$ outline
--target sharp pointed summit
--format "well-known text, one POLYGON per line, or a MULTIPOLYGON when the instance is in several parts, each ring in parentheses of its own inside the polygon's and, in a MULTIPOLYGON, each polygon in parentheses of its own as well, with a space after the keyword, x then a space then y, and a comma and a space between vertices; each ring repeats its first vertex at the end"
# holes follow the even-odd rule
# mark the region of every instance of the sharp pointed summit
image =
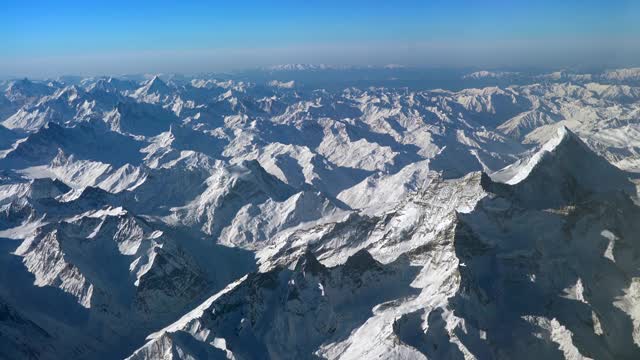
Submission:
POLYGON ((166 92, 170 90, 169 86, 158 76, 156 75, 145 84, 146 91, 149 93, 160 92, 166 92))
POLYGON ((630 180, 630 175, 611 164, 592 150, 574 133, 562 125, 557 130, 555 135, 550 139, 534 154, 507 167, 493 174, 491 179, 513 186, 521 196, 537 202, 554 202, 571 201, 581 194, 623 191, 630 195, 636 192, 635 187, 630 180))

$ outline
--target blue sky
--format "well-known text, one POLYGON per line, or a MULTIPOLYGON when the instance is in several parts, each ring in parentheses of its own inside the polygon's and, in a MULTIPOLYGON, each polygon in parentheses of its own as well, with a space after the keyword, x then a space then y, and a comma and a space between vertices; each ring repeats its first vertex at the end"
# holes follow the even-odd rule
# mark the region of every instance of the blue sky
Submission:
POLYGON ((175 1, 155 0, 65 1, 3 0, 0 6, 0 72, 18 74, 135 72, 140 71, 168 71, 185 72, 227 70, 235 68, 297 62, 349 64, 366 64, 401 63, 410 65, 441 66, 449 64, 453 66, 562 66, 577 62, 633 64, 640 54, 640 2, 631 0, 583 1, 432 0, 355 1, 313 0, 283 1, 175 1))

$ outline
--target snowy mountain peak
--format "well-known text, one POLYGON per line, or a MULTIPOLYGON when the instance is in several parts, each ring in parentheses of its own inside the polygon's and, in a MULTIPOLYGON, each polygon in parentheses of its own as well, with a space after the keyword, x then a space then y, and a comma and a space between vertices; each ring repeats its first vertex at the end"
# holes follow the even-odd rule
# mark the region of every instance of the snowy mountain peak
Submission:
POLYGON ((575 162, 582 162, 584 158, 578 154, 582 152, 588 157, 596 156, 582 141, 579 137, 564 126, 560 126, 556 131, 555 135, 540 147, 540 149, 528 158, 517 162, 493 174, 492 178, 497 181, 506 183, 512 185, 518 184, 527 178, 536 168, 541 166, 551 158, 563 155, 558 153, 570 152, 576 156, 575 162))
POLYGON ((579 201, 590 194, 622 191, 633 196, 636 192, 634 184, 630 182, 628 174, 614 166, 591 150, 578 136, 565 127, 559 127, 556 132, 555 136, 545 143, 536 153, 505 168, 493 174, 491 179, 513 186, 515 196, 522 201, 526 202, 531 206, 558 206, 579 201))
POLYGON ((144 83, 144 85, 138 88, 131 96, 141 102, 155 104, 162 102, 167 102, 169 97, 172 93, 172 88, 157 76, 154 76, 153 78, 144 83))
POLYGON ((170 88, 164 81, 160 79, 160 77, 156 75, 145 84, 145 86, 148 92, 161 92, 168 91, 170 88))
POLYGON ((542 148, 543 150, 551 152, 555 150, 560 144, 570 142, 578 143, 582 146, 584 146, 585 150, 589 151, 587 147, 577 135, 569 130, 566 126, 562 125, 557 130, 555 136, 545 143, 542 148))

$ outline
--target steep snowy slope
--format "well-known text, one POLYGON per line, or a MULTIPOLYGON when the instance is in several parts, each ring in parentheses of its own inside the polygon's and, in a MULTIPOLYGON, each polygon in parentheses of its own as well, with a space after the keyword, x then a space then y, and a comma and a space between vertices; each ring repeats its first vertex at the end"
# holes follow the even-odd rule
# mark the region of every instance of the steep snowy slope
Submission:
POLYGON ((168 223, 178 223, 191 227, 198 227, 207 235, 217 238, 224 227, 230 223, 237 212, 244 206, 248 204, 257 205, 270 199, 281 201, 293 194, 293 189, 264 171, 256 161, 249 161, 241 164, 217 169, 211 177, 207 178, 204 184, 205 188, 198 196, 183 206, 172 209, 172 215, 167 219, 168 223))
POLYGON ((265 170, 282 181, 296 188, 304 188, 310 186, 327 194, 334 196, 342 190, 350 187, 371 173, 364 170, 336 166, 323 156, 316 153, 309 147, 275 142, 268 145, 261 149, 252 152, 243 157, 249 160, 257 160, 265 170))
POLYGON ((67 185, 60 181, 47 178, 35 179, 30 180, 25 178, 15 178, 10 180, 6 178, 6 182, 0 185, 0 203, 5 204, 23 198, 33 199, 54 198, 67 192, 71 189, 67 185))
POLYGON ((59 123, 70 123, 70 124, 92 120, 99 119, 119 101, 121 97, 113 93, 96 91, 89 93, 85 92, 82 88, 73 85, 67 87, 59 88, 51 95, 40 98, 37 102, 28 104, 21 107, 18 112, 6 119, 3 123, 8 128, 30 131, 35 131, 50 122, 59 123))
POLYGON ((326 217, 332 217, 344 213, 341 209, 319 192, 303 191, 289 197, 285 200, 279 202, 273 199, 269 199, 265 202, 257 205, 252 203, 243 206, 238 212, 230 225, 222 230, 218 243, 252 249, 259 249, 265 246, 264 244, 274 238, 278 232, 304 224, 317 221, 326 217))
POLYGON ((398 172, 392 175, 387 175, 371 176, 354 186, 339 193, 337 198, 353 208, 360 209, 371 207, 375 207, 394 206, 398 201, 413 192, 415 192, 429 184, 437 174, 429 171, 429 165, 428 161, 422 161, 408 165, 398 172))
POLYGON ((537 109, 524 112, 510 119, 499 126, 498 129, 505 134, 518 139, 522 139, 530 132, 539 127, 560 121, 561 117, 545 109, 537 109))
POLYGON ((140 152, 142 143, 132 138, 113 132, 104 130, 90 124, 84 124, 73 127, 65 127, 52 123, 48 124, 18 143, 0 160, 6 168, 14 168, 21 169, 29 166, 49 164, 58 154, 61 149, 65 154, 74 155, 81 159, 93 160, 120 166, 127 163, 134 164, 139 164, 143 156, 140 152))
POLYGON ((146 172, 144 168, 140 167, 135 167, 129 164, 125 164, 118 168, 111 165, 96 161, 76 159, 74 155, 66 155, 61 149, 57 155, 46 168, 39 168, 38 171, 42 172, 42 175, 59 179, 63 182, 75 188, 83 188, 89 186, 96 186, 111 192, 118 192, 129 189, 133 189, 143 182, 146 176, 146 172))

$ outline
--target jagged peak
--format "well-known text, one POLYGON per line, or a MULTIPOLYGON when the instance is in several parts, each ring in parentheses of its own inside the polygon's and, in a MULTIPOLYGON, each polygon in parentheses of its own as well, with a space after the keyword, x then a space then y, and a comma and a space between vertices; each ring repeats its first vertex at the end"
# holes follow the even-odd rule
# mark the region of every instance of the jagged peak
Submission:
POLYGON ((60 166, 69 163, 73 162, 75 158, 73 154, 66 154, 62 148, 58 148, 55 156, 51 161, 50 166, 60 166))
POLYGON ((374 259, 373 257, 367 250, 361 249, 347 259, 344 265, 345 270, 355 271, 359 273, 364 272, 368 270, 377 269, 381 267, 381 263, 374 259))
POLYGON ((322 264, 318 260, 314 254, 310 249, 306 249, 304 253, 298 260, 295 266, 296 271, 308 272, 312 274, 318 274, 323 272, 328 269, 322 264))

